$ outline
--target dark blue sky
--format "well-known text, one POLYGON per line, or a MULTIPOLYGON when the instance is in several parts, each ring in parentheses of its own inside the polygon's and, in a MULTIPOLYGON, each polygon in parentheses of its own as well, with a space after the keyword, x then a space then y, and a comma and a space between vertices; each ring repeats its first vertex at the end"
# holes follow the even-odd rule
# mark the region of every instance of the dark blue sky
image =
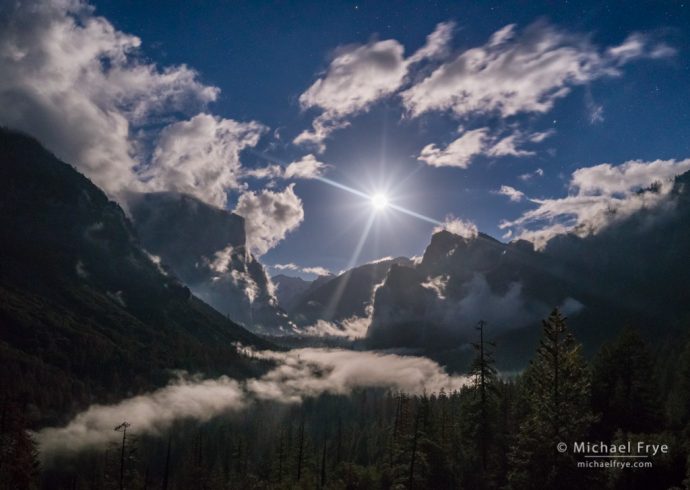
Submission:
MULTIPOLYGON (((640 59, 624 64, 620 76, 598 78, 586 84, 577 85, 549 111, 504 117, 488 113, 460 119, 447 113, 434 112, 407 119, 398 97, 383 98, 367 111, 348 118, 350 127, 333 132, 318 159, 332 166, 326 177, 363 190, 397 184, 411 174, 390 197, 402 206, 442 221, 447 214, 474 221, 480 230, 500 238, 499 221, 514 218, 536 206, 528 201, 514 202, 494 192, 502 185, 513 186, 533 198, 565 196, 572 171, 602 163, 619 164, 629 160, 683 159, 690 156, 690 7, 683 2, 402 2, 220 2, 96 1, 96 13, 105 16, 120 30, 140 36, 144 54, 159 65, 186 64, 200 72, 202 81, 222 89, 220 98, 209 107, 216 114, 241 121, 256 120, 274 129, 280 128, 282 145, 265 137, 256 149, 286 163, 310 152, 289 142, 309 126, 319 111, 301 109, 297 98, 327 69, 334 50, 343 45, 364 44, 373 39, 395 39, 405 47, 406 56, 420 48, 439 22, 453 21, 457 24, 451 45, 454 54, 485 44, 493 33, 514 22, 520 30, 541 18, 560 30, 590 37, 592 44, 602 50, 622 43, 631 32, 643 32, 677 50, 675 54, 663 59, 640 59), (468 129, 518 127, 532 132, 554 130, 552 135, 534 147, 535 155, 493 157, 479 155, 468 168, 428 166, 416 159, 422 148, 431 142, 443 147, 456 138, 459 124, 468 129), (591 106, 603 108, 603 120, 591 123, 591 106), (544 176, 525 181, 517 177, 541 168, 544 176)), ((299 180, 294 189, 304 203, 305 221, 261 261, 267 264, 294 262, 302 266, 323 266, 335 271, 346 267, 371 211, 362 198, 313 180, 299 180)), ((388 255, 418 255, 428 242, 433 225, 390 210, 377 217, 358 263, 388 255)), ((242 161, 251 167, 268 163, 253 153, 244 152, 242 161)))

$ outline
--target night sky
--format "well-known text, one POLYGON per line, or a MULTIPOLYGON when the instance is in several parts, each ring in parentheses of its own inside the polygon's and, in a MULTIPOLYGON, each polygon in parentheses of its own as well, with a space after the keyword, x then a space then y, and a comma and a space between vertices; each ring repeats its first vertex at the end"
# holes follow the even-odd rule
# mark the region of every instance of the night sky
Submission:
MULTIPOLYGON (((473 222, 480 231, 505 240, 518 236, 520 229, 498 228, 502 220, 512 221, 540 205, 531 199, 555 199, 574 193, 570 178, 575 170, 605 163, 619 165, 629 161, 682 160, 690 158, 690 6, 683 2, 338 2, 186 2, 95 0, 93 16, 103 16, 115 29, 142 39, 136 58, 160 70, 184 64, 196 71, 200 83, 220 89, 219 95, 202 109, 207 113, 241 122, 255 121, 266 127, 257 143, 240 150, 241 165, 248 170, 288 164, 310 154, 325 165, 319 172, 327 179, 368 194, 384 193, 391 203, 439 222, 454 217, 473 222), (403 46, 406 72, 390 86, 359 106, 356 98, 344 100, 356 108, 328 110, 322 103, 306 104, 304 95, 314 83, 333 74, 332 61, 360 55, 377 46, 393 51, 403 46), (487 64, 483 80, 468 75, 463 79, 473 91, 464 105, 440 102, 434 106, 422 83, 475 47, 507 61, 493 71, 487 64), (293 141, 322 114, 331 124, 339 125, 317 144, 293 141), (526 44, 535 49, 550 39, 554 42, 533 65, 510 64, 511 52, 526 44), (435 53, 410 61, 442 22, 449 35, 435 53), (451 143, 468 134, 483 138, 469 156, 447 155, 451 143), (503 84, 517 93, 501 99, 491 87, 503 84), (530 100, 529 92, 543 81, 545 88, 530 100), (417 87, 418 105, 404 102, 417 87)), ((248 175, 235 187, 228 186, 226 207, 232 210, 243 192, 270 189, 279 193, 294 181, 294 193, 303 201, 304 219, 260 257, 265 265, 294 263, 301 267, 323 267, 336 272, 350 265, 388 256, 418 256, 428 242, 435 224, 391 208, 375 212, 366 198, 314 178, 258 178, 248 175), (359 257, 352 257, 371 219, 373 220, 359 257)), ((155 120, 130 122, 130 132, 144 134, 142 146, 153 145, 164 125, 190 117, 190 113, 173 109, 155 120)), ((441 88, 462 98, 457 80, 441 88)), ((365 75, 364 80, 385 75, 378 71, 365 75)), ((336 93, 356 89, 345 85, 336 93)))

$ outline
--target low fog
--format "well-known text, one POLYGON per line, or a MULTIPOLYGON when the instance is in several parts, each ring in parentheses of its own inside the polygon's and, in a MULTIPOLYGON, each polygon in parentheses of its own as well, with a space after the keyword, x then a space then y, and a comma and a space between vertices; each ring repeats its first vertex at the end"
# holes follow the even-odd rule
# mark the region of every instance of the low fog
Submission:
POLYGON ((43 428, 34 435, 44 462, 58 455, 95 447, 101 447, 118 440, 122 435, 113 429, 124 421, 131 424, 131 432, 139 434, 162 434, 178 419, 190 419, 203 422, 222 414, 247 408, 256 400, 274 401, 281 403, 300 403, 306 398, 327 394, 348 395, 358 388, 389 388, 415 394, 438 392, 442 388, 448 391, 459 389, 468 381, 466 377, 449 375, 439 364, 427 358, 386 353, 352 351, 339 349, 305 348, 284 352, 243 350, 245 354, 275 362, 275 366, 261 377, 239 382, 225 376, 215 379, 203 379, 181 372, 169 385, 154 392, 133 397, 112 405, 93 405, 78 415, 64 427, 43 428))

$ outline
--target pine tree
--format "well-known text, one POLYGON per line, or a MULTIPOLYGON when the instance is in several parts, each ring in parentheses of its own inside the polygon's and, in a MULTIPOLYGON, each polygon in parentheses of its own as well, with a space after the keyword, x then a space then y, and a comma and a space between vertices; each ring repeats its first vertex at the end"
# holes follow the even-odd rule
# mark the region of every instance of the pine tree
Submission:
POLYGON ((486 342, 484 337, 486 322, 480 321, 477 327, 479 334, 479 342, 472 345, 477 353, 469 374, 474 378, 476 403, 474 405, 477 421, 475 437, 479 449, 482 472, 486 474, 489 447, 492 428, 492 410, 496 392, 496 372, 492 349, 495 345, 490 342, 486 342))
POLYGON ((592 378, 592 406, 595 413, 600 415, 600 419, 595 426, 595 436, 609 440, 618 429, 626 432, 641 433, 657 431, 661 424, 661 415, 660 398, 653 374, 653 365, 651 356, 638 332, 634 330, 626 330, 614 341, 602 347, 593 363, 592 378))
POLYGON ((4 402, 0 419, 0 490, 27 490, 38 488, 38 476, 39 470, 38 455, 34 441, 28 431, 25 417, 16 405, 4 402))
POLYGON ((565 443, 569 449, 575 441, 583 441, 594 419, 590 407, 590 376, 582 355, 581 348, 567 328, 565 319, 556 308, 543 323, 542 337, 534 359, 523 375, 522 385, 527 407, 527 414, 521 424, 510 455, 509 483, 511 488, 519 489, 542 488, 580 488, 586 483, 582 480, 590 473, 578 470, 575 460, 570 452, 560 453, 556 444, 565 443))

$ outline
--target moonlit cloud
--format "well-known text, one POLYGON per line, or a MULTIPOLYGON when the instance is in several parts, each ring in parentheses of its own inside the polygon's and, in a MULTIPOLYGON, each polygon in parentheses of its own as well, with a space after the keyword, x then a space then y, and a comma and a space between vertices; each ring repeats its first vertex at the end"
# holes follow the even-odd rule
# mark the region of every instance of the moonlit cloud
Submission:
POLYGON ((444 148, 440 148, 433 144, 429 144, 423 148, 418 158, 420 160, 431 166, 438 167, 450 166, 452 167, 467 168, 474 156, 481 154, 485 146, 488 131, 487 127, 464 132, 461 136, 444 148))
POLYGON ((338 322, 331 322, 320 319, 312 325, 302 328, 301 333, 306 336, 327 337, 340 337, 352 340, 365 337, 368 328, 371 322, 371 317, 362 317, 354 316, 338 322))
POLYGON ((507 134, 497 136, 491 135, 490 128, 484 127, 465 132, 445 147, 441 148, 433 144, 425 145, 417 159, 431 166, 438 167, 447 167, 468 168, 475 156, 484 155, 490 157, 501 157, 505 156, 522 157, 534 155, 534 151, 523 149, 522 145, 526 143, 540 143, 553 133, 549 131, 528 133, 517 130, 507 134))
POLYGON ((160 435, 169 429, 177 419, 191 419, 202 422, 223 414, 248 408, 256 400, 265 400, 283 403, 301 403, 304 399, 325 394, 349 395, 357 388, 390 388, 412 394, 433 393, 443 388, 449 391, 459 389, 467 383, 467 377, 449 375, 435 361, 422 357, 331 349, 306 348, 282 352, 247 350, 253 357, 273 361, 276 365, 263 376, 241 382, 225 377, 203 380, 182 374, 168 386, 148 394, 133 397, 112 405, 93 405, 75 417, 64 427, 42 429, 34 435, 45 462, 58 455, 93 448, 101 448, 122 437, 112 429, 124 421, 131 424, 131 433, 160 435))
MULTIPOLYGON (((247 252, 244 247, 238 249, 228 246, 215 252, 212 258, 204 258, 205 263, 212 272, 211 281, 212 285, 217 286, 228 280, 233 285, 234 289, 242 292, 251 306, 262 294, 262 289, 249 271, 249 267, 254 260, 253 256, 247 252)), ((196 288, 197 294, 211 304, 215 303, 204 286, 196 288)), ((266 291, 269 297, 269 301, 275 301, 274 287, 267 276, 266 281, 266 291)))
POLYGON ((258 256, 262 255, 275 246, 290 232, 297 228, 304 218, 303 202, 294 192, 294 183, 280 191, 265 190, 257 191, 249 191, 241 194, 234 210, 235 213, 245 218, 245 229, 247 236, 247 243, 251 251, 258 256))
POLYGON ((357 388, 366 387, 393 388, 411 394, 417 394, 438 392, 442 388, 450 391, 461 388, 468 382, 465 376, 450 376, 436 362, 424 357, 385 354, 372 351, 357 351, 334 349, 305 348, 284 352, 267 351, 254 353, 259 358, 278 360, 279 366, 256 381, 250 380, 247 384, 247 389, 260 399, 267 399, 300 402, 305 396, 317 396, 324 393, 347 395, 357 388))
POLYGON ((544 173, 543 169, 539 168, 538 167, 535 171, 522 174, 518 176, 519 179, 526 182, 538 177, 543 177, 544 173))
POLYGON ((434 233, 444 230, 467 239, 472 239, 478 236, 478 228, 474 223, 468 220, 464 220, 453 216, 448 216, 442 225, 438 226, 434 229, 434 233))
POLYGON ((308 154, 293 162, 284 167, 276 164, 265 167, 257 168, 245 171, 245 175, 260 179, 314 179, 322 176, 325 171, 328 167, 328 165, 320 161, 312 154, 308 154))
POLYGON ((297 271, 309 274, 313 274, 319 276, 326 276, 332 274, 328 269, 319 266, 305 267, 292 263, 288 263, 286 264, 276 264, 271 267, 277 270, 288 270, 297 271))
POLYGON ((294 143, 312 145, 321 152, 325 149, 324 141, 334 130, 348 126, 350 116, 367 111, 374 103, 396 92, 402 85, 406 78, 410 66, 423 60, 437 58, 445 53, 450 40, 453 27, 453 23, 440 23, 432 34, 428 36, 426 44, 409 58, 405 59, 403 46, 396 40, 373 41, 365 45, 357 45, 343 46, 336 50, 333 58, 325 74, 314 82, 298 99, 303 110, 314 108, 321 109, 321 113, 313 122, 311 130, 305 130, 295 138, 294 143))
MULTIPOLYGON (((396 337, 417 339, 410 341, 413 345, 424 341, 425 333, 414 325, 422 325, 433 326, 435 332, 443 338, 451 339, 456 343, 467 342, 471 337, 473 327, 481 320, 487 321, 494 332, 503 331, 524 327, 531 323, 535 324, 549 312, 551 306, 524 294, 522 281, 513 281, 498 289, 493 289, 484 273, 475 273, 469 278, 458 284, 457 278, 446 274, 428 277, 418 284, 421 288, 415 287, 414 295, 407 296, 404 305, 384 298, 390 294, 395 295, 384 285, 383 294, 375 304, 371 326, 367 334, 376 342, 384 341, 384 346, 397 343, 396 337)), ((569 301, 568 306, 572 308, 576 305, 569 301)), ((392 285, 395 290, 400 286, 392 285)))
POLYGON ((578 169, 572 174, 570 182, 570 194, 565 197, 548 199, 530 199, 537 207, 523 214, 515 220, 502 222, 500 227, 504 229, 513 229, 517 231, 516 237, 532 241, 537 248, 543 248, 550 239, 557 235, 568 233, 585 236, 597 233, 611 224, 627 218, 639 210, 652 208, 664 203, 672 188, 674 177, 690 170, 690 159, 681 160, 631 161, 618 165, 604 164, 578 169))
POLYGON ((495 191, 499 194, 506 196, 513 202, 518 202, 522 201, 525 197, 524 193, 510 186, 502 185, 498 191, 495 191))
POLYGON ((296 161, 293 162, 288 165, 285 170, 285 178, 289 179, 293 178, 308 179, 312 179, 321 176, 327 165, 317 160, 314 155, 309 154, 296 161))
POLYGON ((152 164, 144 173, 144 178, 151 181, 149 187, 156 191, 169 190, 189 194, 219 207, 226 207, 228 190, 241 188, 238 180, 241 174, 240 152, 245 148, 255 146, 267 128, 255 122, 243 123, 206 114, 199 114, 188 120, 171 124, 162 130, 153 154, 152 164))
POLYGON ((639 33, 631 35, 620 45, 602 50, 591 43, 589 36, 562 31, 544 22, 536 22, 519 33, 515 25, 509 25, 496 32, 485 45, 462 52, 453 60, 443 64, 423 80, 404 91, 401 95, 405 106, 412 117, 431 111, 450 111, 459 117, 495 112, 506 118, 521 113, 544 113, 549 111, 557 100, 566 96, 575 86, 587 84, 599 78, 620 76, 622 65, 639 58, 663 58, 674 54, 673 48, 656 43, 639 33))
POLYGON ((442 324, 455 328, 459 326, 467 327, 475 324, 480 320, 486 321, 497 329, 517 328, 536 321, 548 312, 548 308, 535 308, 529 304, 527 299, 522 292, 523 285, 519 282, 511 282, 504 294, 492 290, 483 274, 475 274, 472 279, 463 285, 460 299, 440 301, 438 308, 442 324))
POLYGON ((189 418, 202 422, 209 420, 213 417, 229 411, 242 409, 246 403, 246 395, 238 382, 225 376, 209 381, 181 375, 168 386, 151 393, 129 398, 113 405, 93 405, 79 414, 65 427, 43 429, 34 435, 40 449, 42 458, 47 459, 60 454, 75 452, 89 448, 102 448, 122 436, 113 429, 124 421, 131 423, 132 431, 142 434, 160 434, 165 431, 178 419, 189 418))
POLYGON ((445 57, 449 52, 449 46, 455 27, 455 22, 442 22, 438 24, 433 32, 427 36, 425 45, 406 60, 408 65, 414 64, 422 61, 426 59, 440 59, 445 57))

